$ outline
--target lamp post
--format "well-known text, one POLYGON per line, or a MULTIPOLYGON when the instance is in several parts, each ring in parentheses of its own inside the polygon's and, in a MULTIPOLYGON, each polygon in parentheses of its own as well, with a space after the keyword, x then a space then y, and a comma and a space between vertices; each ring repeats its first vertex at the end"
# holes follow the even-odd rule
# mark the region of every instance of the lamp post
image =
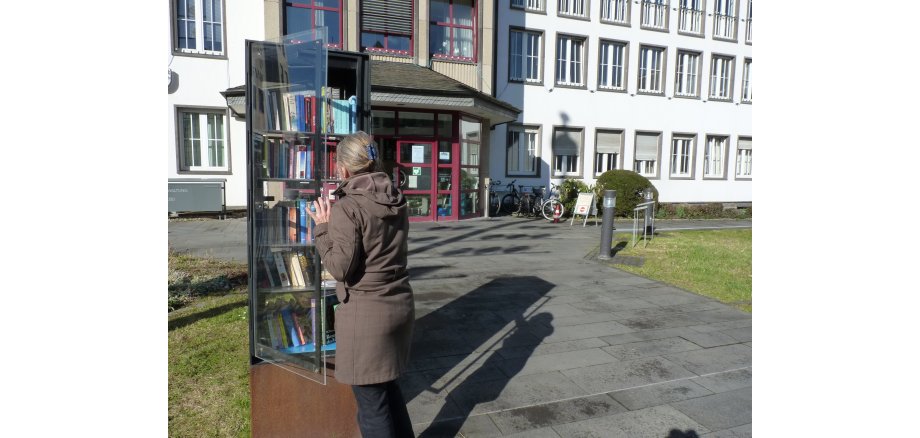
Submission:
POLYGON ((610 259, 611 245, 613 239, 614 219, 616 200, 616 190, 605 190, 603 200, 603 213, 600 248, 598 258, 602 260, 606 260, 610 259))
POLYGON ((647 187, 647 188, 643 190, 643 197, 646 202, 650 202, 646 207, 646 211, 644 221, 645 231, 647 235, 652 236, 654 232, 653 218, 654 216, 654 203, 649 201, 654 201, 654 193, 651 187, 647 187))

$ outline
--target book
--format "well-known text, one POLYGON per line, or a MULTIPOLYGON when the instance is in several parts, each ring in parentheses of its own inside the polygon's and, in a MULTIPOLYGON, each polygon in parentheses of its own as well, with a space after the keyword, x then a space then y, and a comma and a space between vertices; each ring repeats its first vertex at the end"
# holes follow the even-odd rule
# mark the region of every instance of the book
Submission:
POLYGON ((273 316, 273 312, 267 312, 263 316, 264 322, 268 329, 269 333, 270 341, 273 348, 282 348, 280 336, 279 337, 273 316))
POLYGON ((301 269, 304 274, 306 285, 310 286, 315 284, 315 276, 313 259, 312 254, 312 248, 303 248, 298 251, 298 258, 300 262, 301 269))
POLYGON ((280 276, 278 275, 277 270, 274 266, 274 260, 270 264, 265 255, 260 258, 266 272, 266 274, 272 287, 279 287, 281 284, 280 280, 280 276))
POLYGON ((281 286, 286 287, 291 287, 291 283, 287 272, 283 254, 279 251, 274 251, 272 255, 274 259, 277 270, 278 270, 280 281, 281 286))
POLYGON ((284 327, 284 323, 280 311, 273 312, 273 316, 276 328, 278 330, 281 346, 281 348, 291 347, 289 340, 284 327))
POLYGON ((297 337, 296 324, 292 316, 290 306, 284 306, 280 311, 282 317, 282 321, 285 329, 285 333, 287 334, 290 345, 296 347, 302 345, 298 336, 297 337))
POLYGON ((307 286, 304 279, 303 272, 301 266, 299 257, 296 251, 292 251, 286 253, 288 260, 290 260, 289 264, 290 266, 290 271, 292 274, 292 283, 297 287, 303 287, 307 286))
POLYGON ((307 233, 306 231, 307 223, 310 219, 307 213, 307 200, 302 198, 297 199, 298 223, 298 243, 310 243, 307 239, 307 233))
POLYGON ((288 242, 293 243, 298 243, 298 225, 297 210, 292 207, 285 207, 287 219, 287 234, 288 242))
POLYGON ((306 338, 303 331, 303 317, 300 312, 292 310, 292 317, 300 344, 301 345, 305 345, 309 342, 306 338))
POLYGON ((306 145, 298 145, 297 158, 297 178, 303 179, 307 179, 306 165, 307 157, 307 150, 306 145))

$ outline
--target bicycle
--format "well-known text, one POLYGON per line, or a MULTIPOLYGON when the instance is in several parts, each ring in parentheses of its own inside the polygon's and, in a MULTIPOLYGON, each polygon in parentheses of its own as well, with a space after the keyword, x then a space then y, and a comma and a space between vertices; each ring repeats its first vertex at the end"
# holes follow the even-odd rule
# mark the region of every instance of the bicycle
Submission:
POLYGON ((494 187, 499 186, 502 182, 499 180, 493 180, 490 182, 488 194, 489 198, 489 216, 494 217, 498 215, 500 208, 499 198, 497 197, 495 192, 494 187))
POLYGON ((518 191, 515 186, 516 179, 507 184, 506 186, 510 192, 502 197, 500 207, 500 212, 507 214, 516 213, 520 207, 521 198, 518 191))
POLYGON ((524 216, 531 217, 536 215, 543 202, 543 186, 528 186, 520 186, 522 195, 520 204, 517 212, 518 216, 524 216))
POLYGON ((549 221, 553 221, 555 207, 558 205, 560 210, 560 216, 564 216, 565 208, 558 195, 559 186, 550 182, 551 186, 550 197, 541 203, 540 207, 543 217, 549 221))

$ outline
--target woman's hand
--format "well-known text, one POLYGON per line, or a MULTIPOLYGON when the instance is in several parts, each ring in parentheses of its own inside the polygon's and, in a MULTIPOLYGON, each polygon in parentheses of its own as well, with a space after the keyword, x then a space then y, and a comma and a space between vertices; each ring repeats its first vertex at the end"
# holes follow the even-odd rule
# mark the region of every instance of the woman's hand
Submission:
POLYGON ((328 198, 323 197, 316 200, 318 201, 313 201, 313 205, 316 211, 317 212, 308 211, 308 213, 315 223, 318 224, 327 223, 331 214, 331 210, 328 198))

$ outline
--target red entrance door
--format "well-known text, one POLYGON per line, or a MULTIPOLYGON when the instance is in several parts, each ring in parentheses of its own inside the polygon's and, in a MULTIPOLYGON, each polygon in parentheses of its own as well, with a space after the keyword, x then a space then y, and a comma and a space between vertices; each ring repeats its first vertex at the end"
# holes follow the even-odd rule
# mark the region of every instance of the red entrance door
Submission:
POLYGON ((399 171, 397 177, 400 188, 407 199, 410 222, 436 220, 439 210, 437 203, 436 176, 436 167, 433 163, 436 149, 436 143, 432 141, 397 141, 397 166, 399 171))

